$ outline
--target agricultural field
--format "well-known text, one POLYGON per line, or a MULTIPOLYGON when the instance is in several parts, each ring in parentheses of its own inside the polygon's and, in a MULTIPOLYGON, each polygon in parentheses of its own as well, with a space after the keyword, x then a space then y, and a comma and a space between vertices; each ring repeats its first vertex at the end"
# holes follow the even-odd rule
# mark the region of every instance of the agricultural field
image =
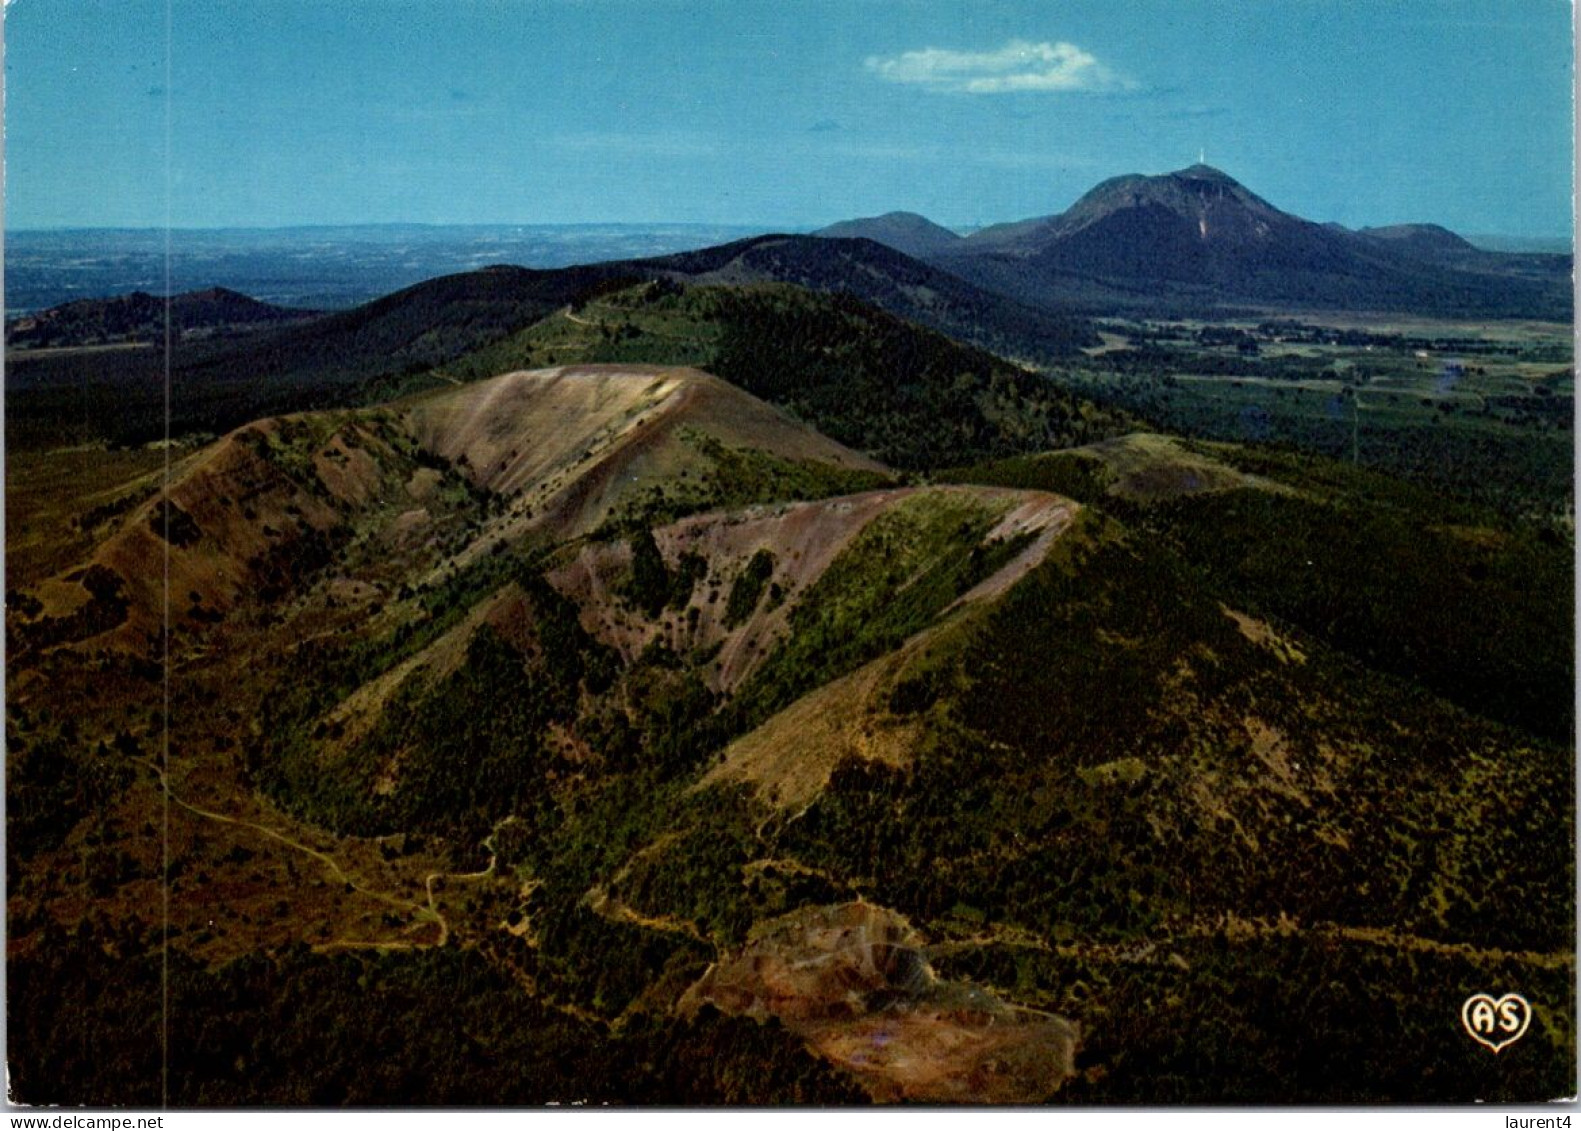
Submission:
POLYGON ((1089 352, 1089 365, 1055 372, 1059 383, 1141 414, 1162 428, 1204 438, 1285 444, 1445 486, 1454 492, 1535 516, 1564 519, 1570 512, 1574 423, 1574 377, 1570 327, 1536 322, 1477 322, 1315 315, 1304 317, 1216 322, 1104 322, 1105 344, 1089 352))

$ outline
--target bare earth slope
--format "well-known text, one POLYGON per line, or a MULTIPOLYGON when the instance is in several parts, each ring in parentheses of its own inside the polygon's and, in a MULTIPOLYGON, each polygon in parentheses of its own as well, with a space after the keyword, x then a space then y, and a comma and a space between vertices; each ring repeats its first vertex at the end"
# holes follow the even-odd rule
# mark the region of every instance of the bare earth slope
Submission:
POLYGON ((417 403, 407 417, 413 433, 423 448, 462 468, 477 486, 511 497, 519 523, 495 533, 509 537, 532 524, 562 537, 587 532, 609 516, 619 503, 657 485, 706 471, 706 458, 691 437, 702 434, 730 447, 749 448, 792 461, 813 461, 847 469, 880 472, 883 466, 826 438, 761 401, 712 376, 695 369, 646 366, 592 365, 517 372, 447 391, 417 403))
MULTIPOLYGON (((633 366, 594 366, 514 373, 420 397, 402 412, 384 409, 271 418, 241 428, 173 466, 168 490, 134 507, 84 563, 38 586, 42 605, 23 637, 40 647, 87 640, 114 629, 118 648, 150 649, 165 616, 167 586, 175 622, 194 625, 218 619, 246 598, 280 599, 333 559, 346 542, 381 546, 409 565, 426 562, 430 570, 465 568, 496 547, 532 534, 555 538, 585 534, 624 508, 680 482, 693 489, 675 496, 675 505, 695 507, 707 502, 711 476, 722 452, 750 449, 792 470, 809 466, 883 477, 883 466, 822 436, 782 412, 700 370, 633 366)), ((388 556, 363 562, 363 597, 385 595, 410 578, 394 576, 388 556)))

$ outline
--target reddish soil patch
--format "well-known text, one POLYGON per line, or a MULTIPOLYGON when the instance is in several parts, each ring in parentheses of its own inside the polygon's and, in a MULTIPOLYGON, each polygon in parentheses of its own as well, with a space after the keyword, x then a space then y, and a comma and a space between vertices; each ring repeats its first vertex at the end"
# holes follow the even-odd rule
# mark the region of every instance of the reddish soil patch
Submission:
POLYGON ((882 1101, 1033 1103, 1048 1099, 1073 1072, 1078 1027, 1062 1018, 1007 1004, 978 987, 940 981, 926 961, 921 937, 894 911, 861 902, 820 908, 807 908, 756 927, 744 949, 713 966, 676 1006, 685 1015, 709 1003, 727 1013, 764 1018, 773 1015, 827 1059, 856 1076, 875 1099, 882 1101))
POLYGON ((866 524, 916 488, 870 492, 823 501, 752 508, 742 512, 696 516, 654 531, 655 540, 669 567, 676 568, 685 552, 700 554, 709 564, 709 576, 697 586, 685 608, 665 611, 656 622, 625 605, 617 590, 631 563, 627 543, 587 545, 574 560, 550 574, 551 583, 580 606, 584 628, 631 660, 655 637, 663 637, 677 652, 718 647, 717 657, 703 673, 712 690, 728 692, 741 684, 783 637, 794 597, 817 579, 866 524), (774 605, 765 596, 749 618, 734 627, 725 625, 726 598, 736 577, 758 550, 766 550, 776 558, 771 583, 779 586, 785 599, 774 605))
POLYGON ((190 608, 222 613, 262 585, 281 584, 304 540, 326 532, 341 523, 341 515, 323 500, 303 490, 259 454, 246 434, 267 435, 275 422, 267 420, 219 440, 168 490, 175 530, 185 525, 191 536, 174 535, 168 545, 162 536, 163 494, 136 509, 93 558, 123 578, 129 606, 127 622, 116 632, 117 641, 138 642, 162 624, 168 591, 172 618, 182 621, 190 608))
POLYGON ((374 500, 382 484, 381 470, 377 460, 366 449, 348 444, 345 435, 337 433, 314 457, 314 467, 319 479, 333 496, 341 502, 359 506, 365 505, 374 500))

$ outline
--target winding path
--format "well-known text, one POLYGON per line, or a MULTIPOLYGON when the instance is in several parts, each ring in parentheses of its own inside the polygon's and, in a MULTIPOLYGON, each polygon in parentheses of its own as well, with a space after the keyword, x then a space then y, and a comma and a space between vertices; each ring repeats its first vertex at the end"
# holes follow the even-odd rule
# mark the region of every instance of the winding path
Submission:
MULTIPOLYGON (((175 795, 164 769, 149 759, 141 759, 155 773, 166 796, 179 807, 197 816, 221 823, 247 828, 311 857, 325 867, 336 881, 370 898, 402 911, 411 913, 423 921, 436 923, 440 929, 438 939, 428 944, 407 940, 381 942, 370 940, 336 940, 315 946, 314 950, 345 949, 416 949, 429 946, 444 946, 450 937, 449 924, 436 907, 432 883, 446 873, 430 873, 425 881, 426 905, 396 897, 360 884, 329 855, 266 825, 200 808, 175 795)), ((491 873, 495 863, 492 857, 487 869, 480 873, 470 874, 461 878, 475 878, 491 873)))
POLYGON ((1180 930, 1155 938, 1116 943, 1075 942, 1059 944, 1019 931, 1017 937, 991 931, 971 936, 942 940, 923 949, 931 956, 944 956, 986 947, 1031 949, 1066 956, 1125 962, 1141 962, 1163 957, 1169 946, 1178 940, 1207 937, 1222 931, 1231 942, 1275 936, 1307 935, 1367 946, 1455 956, 1477 962, 1517 962, 1540 968, 1557 969, 1575 965, 1573 952, 1510 951, 1436 939, 1380 927, 1353 926, 1323 921, 1301 923, 1295 920, 1276 921, 1236 919, 1229 923, 1218 920, 1201 920, 1183 924, 1180 930))

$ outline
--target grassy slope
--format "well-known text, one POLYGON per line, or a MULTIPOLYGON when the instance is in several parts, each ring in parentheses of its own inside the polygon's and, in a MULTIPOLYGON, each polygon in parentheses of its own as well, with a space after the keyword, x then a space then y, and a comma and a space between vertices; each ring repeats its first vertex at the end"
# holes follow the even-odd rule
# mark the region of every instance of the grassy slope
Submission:
MULTIPOLYGON (((161 450, 106 451, 93 445, 42 451, 10 452, 6 462, 6 511, 9 519, 6 552, 7 585, 14 589, 28 587, 86 557, 106 526, 150 495, 163 472, 166 456, 161 450)), ((183 453, 178 450, 171 455, 178 462, 183 453)))

